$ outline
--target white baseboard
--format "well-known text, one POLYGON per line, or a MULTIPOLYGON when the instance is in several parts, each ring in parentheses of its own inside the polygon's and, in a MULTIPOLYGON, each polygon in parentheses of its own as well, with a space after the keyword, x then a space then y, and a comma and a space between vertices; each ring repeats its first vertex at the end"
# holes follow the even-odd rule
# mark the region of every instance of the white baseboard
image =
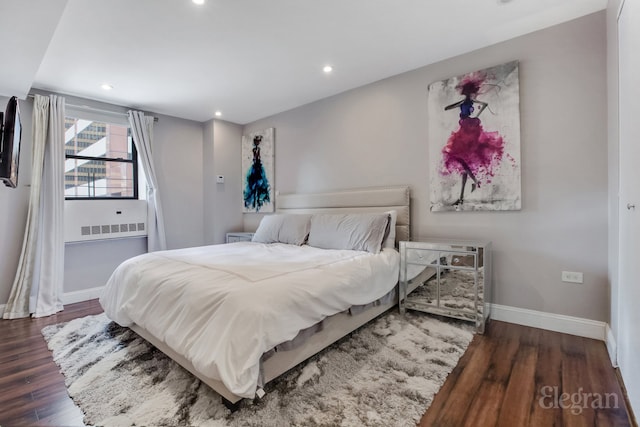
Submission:
POLYGON ((607 335, 606 330, 608 326, 605 322, 596 321, 587 319, 531 310, 495 304, 492 304, 491 311, 491 318, 495 320, 502 321, 548 330, 595 339, 607 342, 607 335))
POLYGON ((61 298, 63 305, 65 305, 95 299, 100 297, 104 288, 104 286, 83 290, 64 293, 61 298))
MULTIPOLYGON (((102 295, 103 286, 101 287, 97 287, 84 290, 70 292, 62 294, 61 298, 63 305, 65 305, 89 300, 98 298, 102 295)), ((4 313, 7 304, 0 304, 0 320, 4 313)))
POLYGON ((608 324, 606 324, 606 338, 605 342, 610 358, 613 367, 618 368, 617 355, 617 344, 613 332, 608 324))

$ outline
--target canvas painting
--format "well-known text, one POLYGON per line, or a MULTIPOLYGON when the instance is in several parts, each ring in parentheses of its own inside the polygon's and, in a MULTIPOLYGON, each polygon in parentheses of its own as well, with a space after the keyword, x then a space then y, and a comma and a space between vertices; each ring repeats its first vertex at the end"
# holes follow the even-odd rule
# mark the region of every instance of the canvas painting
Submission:
POLYGON ((243 212, 246 213, 252 212, 256 213, 263 212, 265 213, 274 212, 274 128, 269 128, 264 130, 243 135, 242 142, 243 199, 244 201, 243 212))
POLYGON ((476 211, 521 210, 521 182, 519 90, 518 61, 513 61, 505 64, 432 83, 428 88, 428 134, 430 177, 430 211, 476 211))

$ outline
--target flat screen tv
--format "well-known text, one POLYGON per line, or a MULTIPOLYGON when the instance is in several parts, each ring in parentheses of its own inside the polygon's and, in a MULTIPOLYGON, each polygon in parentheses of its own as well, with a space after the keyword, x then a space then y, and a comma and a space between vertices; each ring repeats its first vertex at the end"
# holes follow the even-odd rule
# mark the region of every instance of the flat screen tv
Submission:
POLYGON ((0 112, 0 179, 7 187, 16 188, 18 181, 18 172, 21 136, 21 125, 18 101, 17 97, 13 96, 8 102, 4 116, 0 112))

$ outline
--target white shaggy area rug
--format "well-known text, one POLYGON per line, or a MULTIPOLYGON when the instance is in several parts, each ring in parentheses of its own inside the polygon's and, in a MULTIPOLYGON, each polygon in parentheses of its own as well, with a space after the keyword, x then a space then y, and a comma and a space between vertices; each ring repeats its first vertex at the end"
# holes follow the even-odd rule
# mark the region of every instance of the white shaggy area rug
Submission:
POLYGON ((432 402, 433 398, 466 349, 473 336, 472 326, 453 320, 447 321, 419 313, 403 315, 388 312, 331 346, 301 365, 265 386, 266 396, 260 400, 243 400, 238 411, 231 413, 221 402, 220 396, 133 332, 110 321, 104 314, 76 319, 67 323, 45 327, 42 331, 55 360, 65 377, 69 394, 85 414, 85 424, 115 426, 377 426, 414 426, 432 402))

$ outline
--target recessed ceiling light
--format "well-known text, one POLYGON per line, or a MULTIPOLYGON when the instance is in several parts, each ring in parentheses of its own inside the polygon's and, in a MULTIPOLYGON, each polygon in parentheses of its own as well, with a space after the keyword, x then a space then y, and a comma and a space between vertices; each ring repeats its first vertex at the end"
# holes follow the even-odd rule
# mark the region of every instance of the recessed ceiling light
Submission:
POLYGON ((333 68, 332 66, 328 65, 327 65, 323 67, 323 71, 326 73, 328 73, 332 72, 333 68))
POLYGON ((109 84, 105 83, 101 85, 101 88, 104 90, 108 91, 113 89, 113 86, 109 84))
POLYGON ((192 0, 194 4, 201 5, 203 5, 205 2, 205 0, 192 0))
POLYGON ((222 116, 222 113, 220 111, 216 111, 215 114, 216 117, 218 117, 222 116))

